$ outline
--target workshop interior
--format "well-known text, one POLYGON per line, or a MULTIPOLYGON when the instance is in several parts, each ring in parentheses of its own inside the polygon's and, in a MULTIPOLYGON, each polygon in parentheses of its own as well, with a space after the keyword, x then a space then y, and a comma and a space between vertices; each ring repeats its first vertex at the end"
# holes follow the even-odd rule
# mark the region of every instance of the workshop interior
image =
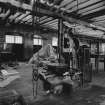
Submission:
POLYGON ((105 0, 0 0, 0 105, 105 105, 105 11, 105 0))

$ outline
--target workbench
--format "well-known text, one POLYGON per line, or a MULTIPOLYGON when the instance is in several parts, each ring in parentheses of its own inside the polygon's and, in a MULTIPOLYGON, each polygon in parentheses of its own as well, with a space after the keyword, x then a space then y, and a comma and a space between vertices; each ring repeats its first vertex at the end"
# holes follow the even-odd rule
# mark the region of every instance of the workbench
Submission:
POLYGON ((60 76, 55 75, 57 74, 52 74, 46 70, 42 68, 39 68, 38 73, 39 71, 39 75, 40 75, 42 80, 46 83, 50 85, 49 87, 52 89, 53 87, 53 89, 59 86, 61 86, 59 87, 63 86, 63 84, 71 85, 70 86, 70 88, 73 84, 73 82, 70 77, 71 76, 64 78, 66 77, 60 76))

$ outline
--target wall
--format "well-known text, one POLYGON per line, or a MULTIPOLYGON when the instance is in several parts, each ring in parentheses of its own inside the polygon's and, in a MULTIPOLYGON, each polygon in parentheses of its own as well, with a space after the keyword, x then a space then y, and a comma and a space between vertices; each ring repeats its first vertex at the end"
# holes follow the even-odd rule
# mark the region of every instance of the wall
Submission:
POLYGON ((23 39, 24 51, 23 50, 24 54, 24 60, 28 60, 32 57, 33 53, 33 38, 32 34, 24 34, 23 39))
MULTIPOLYGON (((33 32, 32 30, 26 27, 27 28, 22 29, 22 27, 17 28, 17 25, 16 27, 14 26, 12 27, 0 27, 0 51, 3 51, 3 47, 5 40, 3 39, 5 34, 8 32, 15 34, 16 33, 20 34, 20 32, 23 36, 23 43, 22 45, 12 44, 7 44, 7 47, 9 47, 5 50, 10 51, 16 54, 16 57, 18 61, 23 60, 29 60, 30 58, 33 54, 34 53, 38 51, 42 46, 33 46, 32 34, 33 32), (2 40, 4 41, 1 41, 2 40)), ((45 32, 41 31, 41 36, 48 40, 44 40, 43 42, 43 46, 45 46, 47 44, 52 44, 52 36, 57 36, 57 33, 45 32)))
POLYGON ((33 48, 33 53, 35 53, 39 51, 42 47, 41 45, 34 45, 33 48))
POLYGON ((24 57, 24 48, 23 44, 12 44, 12 53, 15 54, 16 60, 19 61, 23 61, 24 57))
POLYGON ((41 34, 42 37, 46 37, 48 39, 44 40, 43 41, 43 46, 48 45, 46 44, 51 44, 52 46, 52 37, 56 36, 57 38, 57 33, 44 33, 46 34, 41 34))

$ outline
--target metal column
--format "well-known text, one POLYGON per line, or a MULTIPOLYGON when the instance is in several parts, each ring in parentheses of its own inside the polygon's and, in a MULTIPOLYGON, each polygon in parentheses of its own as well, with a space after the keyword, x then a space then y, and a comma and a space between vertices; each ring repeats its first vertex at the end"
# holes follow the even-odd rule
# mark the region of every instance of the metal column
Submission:
POLYGON ((96 62, 96 71, 98 74, 99 68, 99 42, 97 42, 97 54, 95 64, 96 62))
POLYGON ((58 47, 59 59, 58 58, 59 62, 60 64, 61 62, 61 58, 63 46, 62 40, 63 42, 63 21, 64 20, 60 19, 58 21, 58 47))

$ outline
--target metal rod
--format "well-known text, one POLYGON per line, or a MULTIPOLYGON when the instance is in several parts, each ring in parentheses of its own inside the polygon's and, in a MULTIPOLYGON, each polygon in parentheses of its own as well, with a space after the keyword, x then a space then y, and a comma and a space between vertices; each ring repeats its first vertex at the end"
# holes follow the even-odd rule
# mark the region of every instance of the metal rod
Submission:
MULTIPOLYGON (((32 75, 33 76, 33 80, 32 81, 33 81, 33 96, 34 98, 37 98, 37 95, 38 93, 37 93, 37 89, 38 89, 38 79, 37 79, 38 77, 35 77, 35 76, 38 76, 38 64, 37 64, 37 66, 35 66, 35 63, 33 68, 33 74, 32 75), (36 73, 36 74, 35 73, 36 73), (36 78, 36 79, 35 79, 36 78)), ((32 25, 33 25, 33 27, 35 27, 36 28, 35 23, 37 23, 37 12, 36 12, 36 14, 34 14, 32 15, 32 25), (36 17, 36 18, 35 17, 36 17)), ((33 1, 33 8, 32 9, 36 11, 38 11, 38 9, 37 9, 37 2, 38 2, 38 0, 36 0, 36 2, 35 2, 35 0, 33 1), (36 6, 35 3, 36 3, 36 6)), ((38 53, 38 63, 39 63, 39 53, 38 53)), ((33 35, 35 34, 35 31, 33 31, 33 35)), ((37 32, 37 31, 36 31, 37 32)), ((39 40, 39 39, 38 39, 39 40)), ((38 42, 39 42, 39 41, 38 42)))
POLYGON ((58 58, 59 63, 61 63, 61 59, 62 49, 63 45, 62 47, 63 44, 62 43, 63 38, 62 33, 63 27, 63 23, 62 19, 59 19, 58 24, 58 47, 59 59, 58 58))

